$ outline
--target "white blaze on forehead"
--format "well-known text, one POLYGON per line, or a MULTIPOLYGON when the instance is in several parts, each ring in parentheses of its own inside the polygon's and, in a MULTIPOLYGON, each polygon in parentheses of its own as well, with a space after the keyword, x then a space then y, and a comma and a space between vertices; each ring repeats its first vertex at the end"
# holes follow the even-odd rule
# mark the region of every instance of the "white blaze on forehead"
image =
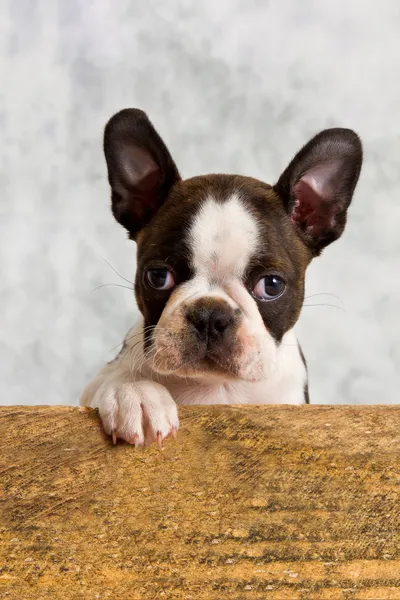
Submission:
POLYGON ((258 238, 258 229, 256 219, 241 201, 239 196, 235 195, 224 202, 218 202, 212 198, 208 198, 202 206, 193 223, 189 232, 189 242, 192 252, 192 262, 196 275, 202 276, 212 284, 228 279, 241 278, 251 257, 257 248, 258 238))

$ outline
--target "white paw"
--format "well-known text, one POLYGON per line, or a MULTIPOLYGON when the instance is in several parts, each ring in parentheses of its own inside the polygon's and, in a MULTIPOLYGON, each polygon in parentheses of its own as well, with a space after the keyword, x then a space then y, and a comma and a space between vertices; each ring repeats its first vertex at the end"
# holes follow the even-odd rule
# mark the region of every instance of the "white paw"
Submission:
POLYGON ((155 441, 161 446, 162 440, 171 434, 175 437, 179 424, 177 407, 167 389, 161 385, 150 381, 126 382, 119 382, 114 379, 110 382, 104 382, 93 398, 92 407, 98 407, 103 427, 106 433, 112 436, 114 444, 118 438, 137 446, 151 443, 155 441))

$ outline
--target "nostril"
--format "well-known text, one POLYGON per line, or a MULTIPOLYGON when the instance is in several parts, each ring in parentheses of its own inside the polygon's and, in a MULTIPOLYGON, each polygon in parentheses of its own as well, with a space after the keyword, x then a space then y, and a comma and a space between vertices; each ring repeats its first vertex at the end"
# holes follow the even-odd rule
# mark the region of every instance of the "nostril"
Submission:
POLYGON ((213 325, 215 330, 219 332, 223 332, 227 327, 230 324, 231 320, 230 316, 218 316, 214 321, 213 325))
POLYGON ((199 333, 203 334, 207 331, 208 327, 209 317, 208 311, 200 309, 201 310, 192 310, 187 313, 187 319, 194 327, 199 333))
POLYGON ((229 312, 224 312, 219 310, 212 313, 210 317, 209 328, 209 332, 211 335, 220 337, 233 322, 233 315, 229 312))

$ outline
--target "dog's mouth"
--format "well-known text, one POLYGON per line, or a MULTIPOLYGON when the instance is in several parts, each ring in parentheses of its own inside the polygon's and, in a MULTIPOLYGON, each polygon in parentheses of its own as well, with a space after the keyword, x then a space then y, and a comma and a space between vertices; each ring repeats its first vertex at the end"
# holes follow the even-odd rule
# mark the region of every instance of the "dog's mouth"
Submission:
POLYGON ((218 371, 235 376, 237 370, 229 353, 225 354, 212 350, 206 348, 200 349, 196 352, 191 351, 184 346, 179 353, 172 347, 156 351, 154 357, 153 366, 154 370, 162 374, 177 374, 192 370, 198 372, 214 372, 218 371))
POLYGON ((174 344, 170 338, 169 343, 156 342, 151 358, 152 369, 160 375, 187 378, 193 378, 214 377, 232 380, 242 379, 250 381, 258 381, 265 378, 262 363, 258 352, 245 352, 243 345, 239 340, 234 340, 230 344, 209 347, 191 342, 187 339, 174 344))
POLYGON ((224 374, 224 375, 235 378, 238 377, 238 371, 233 361, 228 357, 223 358, 214 352, 208 352, 202 357, 192 363, 192 367, 196 370, 200 372, 224 374))

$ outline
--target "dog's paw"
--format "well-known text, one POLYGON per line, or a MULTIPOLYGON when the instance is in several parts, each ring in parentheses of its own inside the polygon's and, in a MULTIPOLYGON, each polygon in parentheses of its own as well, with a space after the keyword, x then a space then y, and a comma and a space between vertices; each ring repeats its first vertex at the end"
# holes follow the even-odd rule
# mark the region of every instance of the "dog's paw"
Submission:
POLYGON ((105 382, 98 390, 94 396, 92 406, 98 407, 103 427, 106 433, 111 436, 115 445, 118 438, 122 439, 131 444, 138 446, 155 442, 161 447, 162 440, 170 434, 175 437, 179 424, 177 407, 167 389, 161 385, 150 381, 126 382, 105 382))

